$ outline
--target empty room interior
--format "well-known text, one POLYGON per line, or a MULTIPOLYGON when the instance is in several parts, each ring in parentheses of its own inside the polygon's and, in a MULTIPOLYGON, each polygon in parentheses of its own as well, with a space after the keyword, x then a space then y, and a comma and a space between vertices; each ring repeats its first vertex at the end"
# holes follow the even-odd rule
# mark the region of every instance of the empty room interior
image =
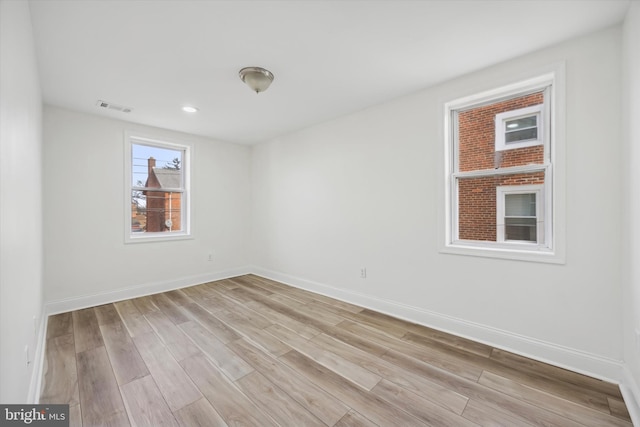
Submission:
POLYGON ((274 1, 124 1, 0 0, 0 404, 65 404, 70 425, 155 426, 640 426, 640 2, 634 0, 274 1))

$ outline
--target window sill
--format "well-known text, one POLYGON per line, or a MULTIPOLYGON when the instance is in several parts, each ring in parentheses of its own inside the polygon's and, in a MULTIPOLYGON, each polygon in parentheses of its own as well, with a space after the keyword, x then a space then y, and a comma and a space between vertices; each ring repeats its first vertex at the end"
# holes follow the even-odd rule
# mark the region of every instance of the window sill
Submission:
POLYGON ((188 240, 193 239, 193 235, 186 233, 170 233, 172 234, 164 233, 139 233, 140 235, 137 234, 133 235, 125 235, 125 244, 149 243, 154 242, 161 242, 179 240, 188 240))
POLYGON ((456 242, 446 245, 440 248, 439 253, 490 258, 546 263, 557 264, 565 264, 565 259, 554 251, 547 248, 534 247, 526 248, 519 244, 514 244, 520 247, 514 247, 514 245, 496 243, 495 246, 480 242, 456 242))

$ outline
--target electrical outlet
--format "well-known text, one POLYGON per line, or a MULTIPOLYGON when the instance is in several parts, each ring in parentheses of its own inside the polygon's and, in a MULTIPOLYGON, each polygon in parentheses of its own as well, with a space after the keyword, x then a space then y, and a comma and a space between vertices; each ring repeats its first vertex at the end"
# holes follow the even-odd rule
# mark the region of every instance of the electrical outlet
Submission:
POLYGON ((209 252, 207 260, 210 262, 214 261, 213 260, 213 255, 214 254, 210 253, 209 252))
POLYGON ((364 279, 365 278, 367 277, 367 273, 366 268, 361 268, 360 273, 360 277, 364 279))

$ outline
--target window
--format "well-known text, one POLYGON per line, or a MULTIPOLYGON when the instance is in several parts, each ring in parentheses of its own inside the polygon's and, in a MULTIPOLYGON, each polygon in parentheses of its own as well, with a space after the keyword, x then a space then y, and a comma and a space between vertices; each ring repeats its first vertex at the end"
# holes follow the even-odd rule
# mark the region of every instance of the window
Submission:
POLYGON ((556 75, 553 73, 501 88, 459 99, 445 104, 445 173, 444 240, 441 252, 561 263, 563 254, 556 251, 558 234, 554 220, 558 215, 554 205, 555 177, 554 163, 556 156, 553 124, 558 121, 550 112, 558 110, 555 95, 556 75))
POLYGON ((128 136, 125 161, 127 174, 125 203, 126 221, 125 241, 129 242, 183 238, 190 236, 189 205, 189 162, 190 146, 139 137, 128 136))
POLYGON ((517 242, 525 244, 536 244, 544 242, 544 212, 543 185, 522 186, 507 186, 497 187, 497 242, 517 242))
POLYGON ((514 149, 528 147, 543 144, 544 142, 542 138, 543 134, 542 123, 543 119, 542 112, 542 104, 538 104, 530 107, 518 109, 496 114, 495 119, 495 151, 514 149))

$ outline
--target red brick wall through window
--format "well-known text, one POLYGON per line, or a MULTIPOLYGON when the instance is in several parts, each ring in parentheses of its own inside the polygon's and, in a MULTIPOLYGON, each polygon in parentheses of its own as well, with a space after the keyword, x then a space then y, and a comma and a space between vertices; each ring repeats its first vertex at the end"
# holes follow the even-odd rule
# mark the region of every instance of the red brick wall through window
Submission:
MULTIPOLYGON (((459 112, 458 117, 458 160, 460 172, 496 169, 515 166, 544 163, 544 145, 498 151, 495 151, 495 116, 500 113, 541 104, 544 99, 543 91, 459 112)), ((544 172, 531 173, 460 179, 458 187, 458 237, 463 240, 496 241, 497 237, 496 222, 496 187, 510 185, 544 184, 544 172)))

